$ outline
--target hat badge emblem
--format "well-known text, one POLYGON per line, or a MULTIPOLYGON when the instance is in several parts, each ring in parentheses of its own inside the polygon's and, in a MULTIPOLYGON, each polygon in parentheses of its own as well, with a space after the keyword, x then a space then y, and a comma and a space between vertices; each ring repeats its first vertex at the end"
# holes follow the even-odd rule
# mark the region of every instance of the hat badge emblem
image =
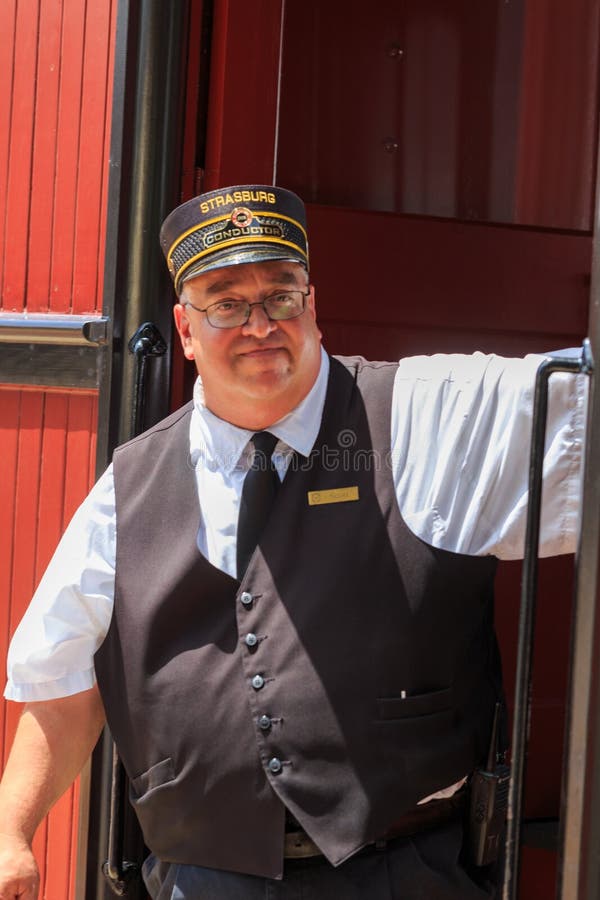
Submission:
POLYGON ((231 221, 234 226, 239 227, 244 227, 250 225, 253 219, 253 214, 247 207, 236 207, 231 214, 231 221))

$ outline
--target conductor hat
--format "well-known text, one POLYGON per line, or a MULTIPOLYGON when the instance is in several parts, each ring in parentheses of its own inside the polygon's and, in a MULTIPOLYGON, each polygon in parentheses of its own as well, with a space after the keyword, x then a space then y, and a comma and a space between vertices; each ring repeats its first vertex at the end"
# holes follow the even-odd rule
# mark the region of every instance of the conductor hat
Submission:
POLYGON ((308 268, 308 248, 304 202, 295 194, 280 187, 260 185, 238 185, 205 193, 180 205, 167 216, 161 227, 160 240, 177 295, 181 293, 184 282, 208 271, 237 264, 281 260, 296 262, 308 268))

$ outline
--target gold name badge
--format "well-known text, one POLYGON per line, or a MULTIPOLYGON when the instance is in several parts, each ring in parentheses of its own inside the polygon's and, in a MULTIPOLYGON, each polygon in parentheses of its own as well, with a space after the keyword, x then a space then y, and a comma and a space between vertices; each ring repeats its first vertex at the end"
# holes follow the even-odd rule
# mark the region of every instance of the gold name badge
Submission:
POLYGON ((343 502, 356 501, 359 499, 359 491, 358 486, 351 486, 342 488, 319 491, 309 491, 307 495, 309 505, 320 505, 343 502))

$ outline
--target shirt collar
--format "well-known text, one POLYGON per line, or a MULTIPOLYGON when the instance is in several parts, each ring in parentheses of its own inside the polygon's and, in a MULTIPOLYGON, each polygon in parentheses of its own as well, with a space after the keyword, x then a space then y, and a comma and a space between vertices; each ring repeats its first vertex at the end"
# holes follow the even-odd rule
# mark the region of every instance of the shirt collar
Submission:
MULTIPOLYGON (((196 466, 201 460, 211 468, 220 468, 228 475, 237 466, 241 456, 253 432, 236 426, 216 416, 205 406, 202 383, 198 376, 194 388, 194 406, 190 426, 190 452, 192 464, 196 466)), ((317 379, 307 395, 298 406, 268 429, 281 441, 290 448, 305 457, 309 456, 319 432, 326 394, 329 372, 329 358, 321 347, 321 362, 317 379)))

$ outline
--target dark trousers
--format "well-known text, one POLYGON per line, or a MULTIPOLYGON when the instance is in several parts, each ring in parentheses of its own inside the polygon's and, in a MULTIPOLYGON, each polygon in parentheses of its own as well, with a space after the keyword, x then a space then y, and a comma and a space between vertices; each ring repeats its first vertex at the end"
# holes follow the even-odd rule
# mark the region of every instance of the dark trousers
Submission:
POLYGON ((165 863, 150 857, 144 865, 144 878, 152 900, 487 900, 496 896, 491 885, 477 872, 478 886, 459 860, 463 836, 461 823, 454 822, 410 838, 399 838, 389 842, 384 848, 367 848, 335 869, 322 857, 286 861, 284 877, 281 881, 193 866, 165 863))

